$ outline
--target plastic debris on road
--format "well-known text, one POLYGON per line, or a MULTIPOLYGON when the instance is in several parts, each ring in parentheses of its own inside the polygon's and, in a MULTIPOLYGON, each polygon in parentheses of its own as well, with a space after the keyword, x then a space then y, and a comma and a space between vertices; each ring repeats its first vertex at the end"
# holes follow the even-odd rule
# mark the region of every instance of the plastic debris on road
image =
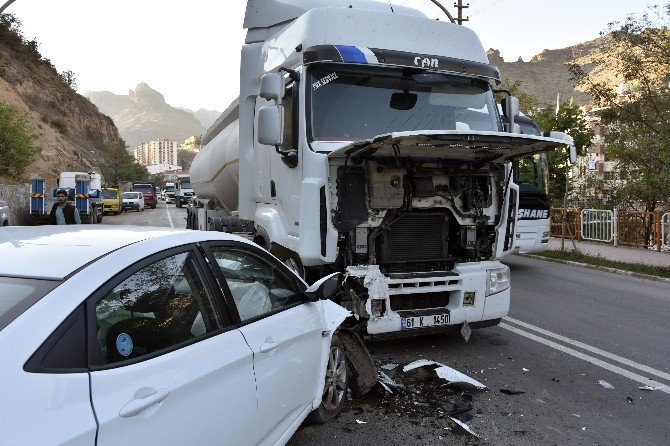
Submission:
POLYGON ((607 389, 614 389, 615 387, 606 381, 602 380, 599 380, 598 383, 601 386, 607 389))
POLYGON ((438 377, 447 381, 448 381, 450 386, 456 386, 460 385, 471 386, 482 391, 487 388, 484 384, 454 369, 443 364, 428 360, 422 359, 420 360, 414 361, 404 366, 402 371, 407 372, 422 367, 434 365, 439 366, 434 369, 438 377))
POLYGON ((467 432, 476 437, 479 438, 479 435, 478 435, 473 431, 471 429, 468 425, 461 421, 453 417, 449 417, 450 421, 451 420, 467 432))
POLYGON ((659 389, 663 387, 655 387, 646 385, 644 386, 640 386, 639 388, 640 390, 649 391, 654 391, 659 389))
POLYGON ((356 423, 359 424, 367 424, 367 422, 356 419, 356 423))
POLYGON ((470 338, 472 333, 472 329, 470 328, 468 323, 465 321, 462 326, 460 332, 466 342, 468 342, 470 338))
POLYGON ((518 395, 526 393, 525 391, 518 390, 514 390, 502 388, 501 387, 500 392, 507 395, 518 395))
POLYGON ((525 368, 522 368, 522 370, 525 374, 525 372, 529 372, 529 369, 525 368))
POLYGON ((398 365, 399 364, 390 363, 388 364, 383 365, 379 368, 386 370, 390 370, 388 371, 395 369, 398 365))

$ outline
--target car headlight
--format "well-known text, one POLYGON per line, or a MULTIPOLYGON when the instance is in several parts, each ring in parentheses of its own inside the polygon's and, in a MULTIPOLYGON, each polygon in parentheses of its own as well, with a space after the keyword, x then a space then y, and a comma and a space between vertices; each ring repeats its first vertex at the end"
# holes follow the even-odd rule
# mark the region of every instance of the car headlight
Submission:
POLYGON ((487 284, 486 296, 492 295, 508 289, 510 285, 510 271, 508 266, 504 265, 498 268, 487 270, 488 277, 487 284))

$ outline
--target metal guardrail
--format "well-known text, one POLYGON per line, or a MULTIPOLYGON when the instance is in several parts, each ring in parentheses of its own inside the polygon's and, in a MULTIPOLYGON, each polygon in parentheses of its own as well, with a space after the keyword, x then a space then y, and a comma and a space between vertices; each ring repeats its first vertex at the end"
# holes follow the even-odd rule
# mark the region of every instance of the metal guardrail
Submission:
POLYGON ((614 238, 614 213, 608 210, 588 209, 583 209, 581 212, 581 239, 586 240, 605 242, 613 242, 614 238))
POLYGON ((665 250, 670 250, 670 213, 665 213, 662 217, 661 229, 662 249, 665 250))
POLYGON ((563 231, 562 224, 564 213, 567 222, 565 236, 570 238, 570 234, 578 239, 579 239, 581 211, 577 208, 551 208, 550 213, 550 235, 556 237, 561 237, 563 231))
POLYGON ((618 210, 617 227, 617 240, 619 244, 626 246, 640 247, 649 249, 654 248, 661 252, 661 212, 626 211, 618 210))

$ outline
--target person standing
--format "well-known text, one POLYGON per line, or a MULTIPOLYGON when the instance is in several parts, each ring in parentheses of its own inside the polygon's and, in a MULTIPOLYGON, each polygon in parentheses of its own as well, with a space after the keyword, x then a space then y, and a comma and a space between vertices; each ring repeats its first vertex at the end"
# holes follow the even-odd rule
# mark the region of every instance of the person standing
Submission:
POLYGON ((57 201, 53 206, 48 219, 48 224, 62 225, 71 224, 81 224, 79 213, 75 206, 67 202, 68 195, 66 190, 59 189, 56 194, 57 201))

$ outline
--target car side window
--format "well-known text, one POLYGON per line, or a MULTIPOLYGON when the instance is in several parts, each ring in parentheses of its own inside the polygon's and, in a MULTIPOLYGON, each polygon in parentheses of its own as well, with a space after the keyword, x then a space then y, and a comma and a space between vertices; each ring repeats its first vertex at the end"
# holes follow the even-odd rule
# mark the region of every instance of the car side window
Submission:
POLYGON ((204 274, 192 252, 188 251, 157 260, 133 274, 115 287, 96 303, 95 308, 100 365, 105 365, 146 355, 190 341, 218 329, 222 325, 215 309, 214 297, 206 282, 204 274))
POLYGON ((212 253, 227 283, 242 321, 252 319, 274 311, 289 307, 301 301, 300 295, 297 291, 295 284, 291 279, 270 262, 248 252, 239 249, 224 247, 213 247, 212 253))

